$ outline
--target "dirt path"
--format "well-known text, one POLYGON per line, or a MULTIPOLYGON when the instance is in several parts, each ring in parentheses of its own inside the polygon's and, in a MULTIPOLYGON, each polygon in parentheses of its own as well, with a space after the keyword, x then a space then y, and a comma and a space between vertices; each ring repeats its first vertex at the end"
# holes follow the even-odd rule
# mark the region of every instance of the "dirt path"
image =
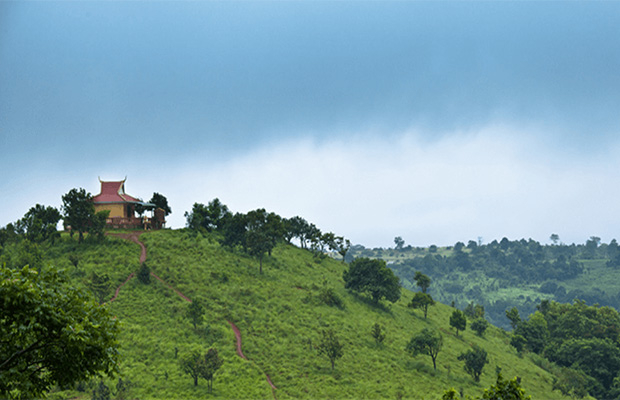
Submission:
MULTIPOLYGON (((129 233, 107 233, 108 235, 122 238, 138 244, 141 248, 140 263, 141 264, 145 262, 147 258, 147 250, 145 245, 140 241, 139 237, 144 232, 131 232, 129 233)), ((242 353, 242 346, 241 333, 235 324, 231 321, 227 321, 230 325, 235 335, 237 344, 237 354, 242 358, 248 360, 248 358, 242 353)), ((191 303, 193 301, 154 273, 154 272, 150 272, 151 275, 177 294, 179 296, 186 301, 191 303)), ((132 272, 124 282, 120 285, 117 288, 114 295, 110 301, 113 302, 118 296, 121 288, 136 275, 132 272)), ((275 400, 277 400, 275 392, 277 388, 272 382, 269 375, 265 373, 266 380, 272 389, 272 393, 275 400)))

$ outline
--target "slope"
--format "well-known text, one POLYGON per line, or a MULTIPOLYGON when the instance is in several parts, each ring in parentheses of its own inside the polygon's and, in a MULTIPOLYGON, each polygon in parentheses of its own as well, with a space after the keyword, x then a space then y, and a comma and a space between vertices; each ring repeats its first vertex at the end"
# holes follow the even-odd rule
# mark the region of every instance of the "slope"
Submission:
MULTIPOLYGON (((263 275, 259 274, 257 262, 241 253, 226 251, 211 237, 184 231, 161 231, 142 234, 141 239, 148 249, 147 265, 161 278, 194 301, 200 301, 207 309, 206 322, 196 330, 185 316, 188 303, 166 286, 154 280, 147 286, 132 278, 121 290, 116 300, 108 305, 122 322, 122 380, 129 385, 128 398, 203 398, 207 396, 206 383, 195 387, 191 379, 180 371, 177 360, 195 348, 204 352, 210 347, 217 347, 225 363, 216 376, 212 398, 391 398, 438 399, 448 387, 454 387, 469 395, 478 395, 495 381, 495 371, 500 368, 505 377, 520 376, 525 390, 535 398, 561 398, 559 392, 552 392, 553 376, 535 364, 546 365, 541 359, 520 358, 508 344, 509 336, 501 330, 491 327, 483 339, 467 330, 458 337, 449 328, 450 307, 439 304, 429 310, 428 320, 406 307, 413 294, 404 290, 401 300, 393 305, 375 306, 364 297, 349 293, 343 288, 342 273, 347 265, 328 258, 313 257, 311 253, 289 245, 278 245, 265 261, 263 275), (412 335, 425 327, 441 331, 444 341, 436 372, 427 356, 412 357, 403 350, 412 335), (319 357, 315 349, 321 329, 332 328, 345 345, 343 358, 337 361, 333 372, 327 359, 319 357), (476 343, 488 352, 490 361, 478 384, 465 371, 457 356, 476 343), (323 288, 332 288, 343 301, 343 308, 330 307, 322 303, 317 297, 323 288), (387 337, 383 345, 377 345, 369 333, 375 321, 386 327, 387 337), (249 360, 242 359, 236 353, 236 339, 228 321, 237 325, 243 337, 243 352, 249 360), (273 392, 265 378, 267 373, 278 389, 273 392)), ((103 259, 95 268, 116 277, 115 283, 121 284, 130 272, 135 271, 140 250, 138 245, 110 237, 97 248, 103 259), (119 265, 104 255, 110 249, 133 248, 135 261, 119 265)), ((57 263, 67 263, 62 252, 53 252, 57 263)), ((108 386, 114 387, 117 381, 108 381, 108 386)), ((115 292, 111 286, 109 297, 115 292)))

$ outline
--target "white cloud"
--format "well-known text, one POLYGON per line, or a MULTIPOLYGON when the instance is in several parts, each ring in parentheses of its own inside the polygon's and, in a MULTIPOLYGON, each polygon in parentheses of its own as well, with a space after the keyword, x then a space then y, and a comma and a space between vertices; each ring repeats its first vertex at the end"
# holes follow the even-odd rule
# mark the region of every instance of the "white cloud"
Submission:
MULTIPOLYGON (((414 131, 384 138, 376 134, 342 137, 324 142, 301 139, 264 147, 224 162, 212 162, 208 160, 160 161, 108 166, 98 173, 104 179, 121 179, 127 174, 127 193, 147 199, 155 191, 166 195, 173 210, 168 223, 175 228, 185 226, 184 212, 190 210, 194 202, 206 203, 217 196, 234 211, 244 212, 262 207, 286 217, 300 215, 326 231, 332 231, 367 246, 391 246, 394 236, 402 236, 409 245, 447 245, 480 237, 486 242, 506 236, 512 239, 531 238, 546 242, 551 233, 557 233, 564 242, 583 242, 593 234, 607 241, 617 236, 616 226, 620 226, 620 213, 615 212, 620 174, 619 147, 610 147, 606 153, 591 157, 580 157, 538 140, 536 134, 502 126, 490 126, 477 132, 459 132, 443 135, 436 141, 425 141, 414 131)), ((92 170, 82 172, 81 179, 74 173, 57 172, 55 179, 47 180, 35 174, 27 176, 19 189, 20 199, 31 198, 35 201, 59 206, 61 195, 72 187, 85 187, 95 195, 100 187, 92 170), (39 190, 33 190, 31 182, 36 182, 39 190)), ((12 213, 1 225, 19 218, 29 207, 15 201, 3 202, 12 213)))

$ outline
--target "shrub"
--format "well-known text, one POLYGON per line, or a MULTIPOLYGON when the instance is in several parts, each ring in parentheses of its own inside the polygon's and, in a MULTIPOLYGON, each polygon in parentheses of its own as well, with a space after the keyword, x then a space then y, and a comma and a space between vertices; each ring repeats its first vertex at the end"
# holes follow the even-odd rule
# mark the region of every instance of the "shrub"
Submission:
POLYGON ((334 306, 339 308, 343 308, 344 304, 342 300, 335 292, 332 288, 322 288, 318 296, 321 302, 329 306, 334 306))
POLYGON ((146 263, 142 263, 138 272, 137 277, 140 282, 144 284, 149 284, 150 282, 150 269, 147 265, 146 263))

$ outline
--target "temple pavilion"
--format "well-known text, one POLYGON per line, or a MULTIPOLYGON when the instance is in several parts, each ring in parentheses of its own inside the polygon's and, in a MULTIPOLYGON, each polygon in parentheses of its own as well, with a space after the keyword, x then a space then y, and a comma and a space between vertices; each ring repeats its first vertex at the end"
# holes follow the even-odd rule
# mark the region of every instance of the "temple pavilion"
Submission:
POLYGON ((93 197, 93 202, 96 212, 106 210, 110 211, 107 221, 107 225, 114 228, 137 229, 135 228, 154 229, 159 229, 163 227, 165 223, 165 212, 161 208, 157 208, 152 204, 144 202, 137 198, 127 194, 125 191, 125 179, 121 181, 103 181, 99 179, 101 186, 101 190, 99 194, 93 197), (136 216, 136 206, 143 206, 144 208, 153 210, 150 217, 145 215, 141 217, 136 216))

